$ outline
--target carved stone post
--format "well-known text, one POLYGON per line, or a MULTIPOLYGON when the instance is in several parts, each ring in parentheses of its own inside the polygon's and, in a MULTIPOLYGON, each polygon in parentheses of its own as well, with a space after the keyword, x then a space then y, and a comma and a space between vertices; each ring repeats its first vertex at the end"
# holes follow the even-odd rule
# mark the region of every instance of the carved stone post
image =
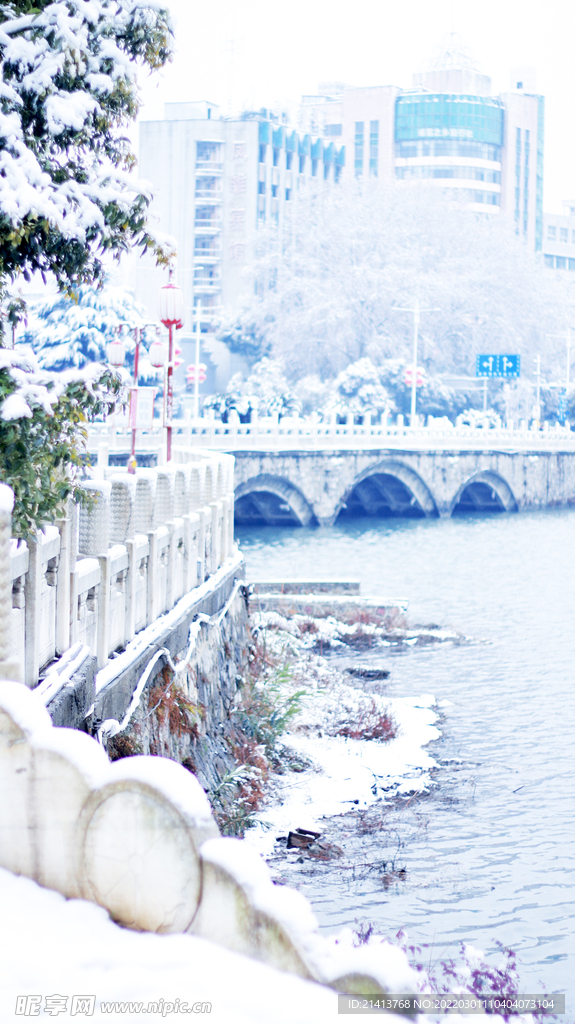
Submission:
POLYGON ((14 500, 13 491, 5 484, 0 484, 0 679, 22 682, 22 669, 20 661, 12 655, 11 646, 12 602, 11 557, 11 516, 14 500))

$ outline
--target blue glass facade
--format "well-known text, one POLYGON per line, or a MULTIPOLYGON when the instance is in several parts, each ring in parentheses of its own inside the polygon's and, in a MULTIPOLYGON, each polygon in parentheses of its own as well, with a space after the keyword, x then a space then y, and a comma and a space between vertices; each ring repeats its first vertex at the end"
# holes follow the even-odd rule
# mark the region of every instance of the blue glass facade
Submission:
POLYGON ((495 97, 422 93, 399 96, 396 101, 395 120, 395 142, 438 138, 472 140, 500 147, 503 143, 504 117, 503 103, 495 97))

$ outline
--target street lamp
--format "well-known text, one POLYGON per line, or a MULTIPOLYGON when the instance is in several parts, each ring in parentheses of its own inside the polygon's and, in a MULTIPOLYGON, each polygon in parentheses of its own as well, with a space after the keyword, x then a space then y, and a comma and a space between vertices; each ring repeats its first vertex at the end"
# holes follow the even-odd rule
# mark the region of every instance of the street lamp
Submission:
POLYGON ((167 461, 171 462, 172 452, 173 387, 174 352, 173 345, 173 329, 182 329, 184 320, 182 292, 178 286, 172 282, 173 271, 170 271, 169 282, 160 289, 159 302, 159 313, 161 322, 168 328, 169 340, 165 409, 165 424, 167 428, 167 461))
POLYGON ((125 344, 120 334, 120 336, 108 343, 107 350, 107 358, 109 364, 116 368, 123 366, 125 361, 125 344))
POLYGON ((417 364, 418 352, 418 337, 420 322, 420 314, 423 312, 439 312, 439 308, 433 308, 421 309, 419 303, 419 298, 416 298, 414 307, 409 308, 401 307, 395 307, 399 310, 413 313, 414 319, 413 346, 411 376, 411 397, 410 420, 410 426, 415 428, 416 422, 416 391, 418 384, 418 368, 417 364))

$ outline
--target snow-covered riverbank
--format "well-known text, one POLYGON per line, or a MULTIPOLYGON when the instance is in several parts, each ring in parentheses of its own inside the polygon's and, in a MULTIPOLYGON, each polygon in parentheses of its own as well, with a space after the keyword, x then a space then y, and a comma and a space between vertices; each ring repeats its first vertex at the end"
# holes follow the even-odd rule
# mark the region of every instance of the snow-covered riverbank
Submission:
POLYGON ((376 803, 428 792, 433 785, 432 772, 437 765, 425 746, 440 736, 435 695, 388 699, 382 691, 386 687, 368 675, 385 676, 388 670, 366 672, 368 678, 354 677, 317 652, 325 643, 333 647, 355 646, 359 636, 371 639, 371 651, 381 650, 383 664, 386 646, 415 642, 444 642, 455 635, 433 630, 395 630, 392 637, 377 625, 366 623, 350 625, 334 620, 293 615, 288 620, 275 612, 256 614, 253 618, 253 630, 270 661, 291 663, 290 689, 303 692, 300 708, 277 747, 297 769, 273 775, 268 783, 265 805, 259 810, 255 825, 246 832, 245 839, 266 857, 275 850, 278 837, 297 827, 323 832, 322 819, 365 809, 376 803))

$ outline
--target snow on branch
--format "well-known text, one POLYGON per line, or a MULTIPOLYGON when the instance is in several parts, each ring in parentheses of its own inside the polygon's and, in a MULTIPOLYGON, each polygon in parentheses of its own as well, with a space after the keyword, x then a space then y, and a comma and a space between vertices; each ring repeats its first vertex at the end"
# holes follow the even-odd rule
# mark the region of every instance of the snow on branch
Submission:
POLYGON ((135 244, 154 249, 161 259, 170 256, 164 240, 155 239, 147 228, 145 213, 151 197, 149 187, 128 174, 135 160, 121 131, 138 114, 137 66, 160 67, 171 57, 171 28, 167 11, 154 0, 70 0, 48 4, 28 14, 19 14, 17 2, 0 5, 0 248, 4 273, 13 276, 21 270, 26 275, 35 270, 52 272, 62 285, 102 276, 101 251, 120 252, 135 244))

